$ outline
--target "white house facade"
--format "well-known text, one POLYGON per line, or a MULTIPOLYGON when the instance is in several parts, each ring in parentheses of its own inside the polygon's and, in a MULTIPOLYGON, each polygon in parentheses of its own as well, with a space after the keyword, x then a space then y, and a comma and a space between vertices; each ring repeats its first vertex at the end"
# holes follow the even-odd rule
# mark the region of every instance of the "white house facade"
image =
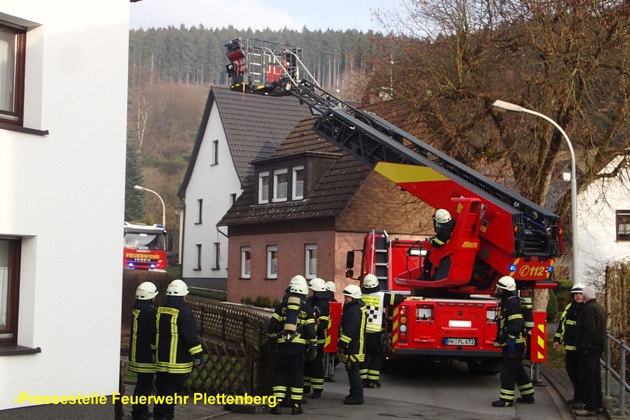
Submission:
POLYGON ((21 0, 0 2, 0 411, 14 408, 33 410, 62 397, 70 399, 86 396, 107 396, 118 391, 119 381, 122 272, 121 253, 125 166, 129 16, 130 0, 21 0))
POLYGON ((603 283, 606 267, 614 263, 623 261, 627 262, 630 258, 630 173, 624 160, 628 157, 620 156, 613 159, 599 174, 612 174, 616 172, 616 168, 620 168, 614 177, 604 177, 591 183, 578 197, 578 280, 585 283, 603 283))
POLYGON ((180 251, 182 267, 182 277, 189 285, 219 290, 227 290, 228 240, 227 227, 216 227, 218 223, 242 192, 244 187, 253 181, 254 169, 250 162, 269 156, 284 139, 300 120, 310 117, 309 107, 299 105, 299 101, 293 97, 264 97, 233 92, 225 87, 211 87, 190 162, 179 192, 182 211, 180 219, 180 251))

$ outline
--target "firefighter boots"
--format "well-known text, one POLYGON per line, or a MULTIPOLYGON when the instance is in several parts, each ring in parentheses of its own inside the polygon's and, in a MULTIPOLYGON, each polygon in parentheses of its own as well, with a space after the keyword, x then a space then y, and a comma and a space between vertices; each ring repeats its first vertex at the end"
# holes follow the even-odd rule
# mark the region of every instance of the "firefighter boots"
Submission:
POLYGON ((303 410, 299 404, 293 404, 292 409, 291 415, 298 415, 303 413, 303 410))
POLYGON ((492 404, 493 407, 511 407, 513 406, 513 402, 511 401, 500 399, 499 400, 493 401, 492 404))
POLYGON ((524 396, 518 397, 516 400, 517 403, 521 403, 532 404, 535 402, 535 399, 533 395, 526 395, 524 396))
POLYGON ((313 399, 317 399, 321 398, 322 390, 318 389, 314 389, 312 394, 311 397, 313 399))

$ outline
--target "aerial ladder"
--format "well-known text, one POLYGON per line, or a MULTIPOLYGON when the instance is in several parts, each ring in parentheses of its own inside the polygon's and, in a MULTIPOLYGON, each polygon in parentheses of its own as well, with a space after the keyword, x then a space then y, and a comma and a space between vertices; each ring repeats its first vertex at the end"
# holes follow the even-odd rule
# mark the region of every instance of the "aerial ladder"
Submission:
POLYGON ((258 40, 245 40, 237 38, 226 45, 229 61, 227 71, 231 81, 230 88, 234 91, 272 96, 293 95, 303 104, 309 106, 316 119, 313 129, 321 136, 357 158, 434 208, 446 208, 456 220, 456 228, 462 231, 460 237, 454 234, 447 246, 431 252, 431 260, 438 262, 450 254, 451 260, 460 264, 441 278, 427 280, 420 277, 418 268, 396 274, 396 283, 414 290, 441 289, 465 295, 476 294, 492 294, 499 278, 505 275, 513 276, 519 289, 548 288, 556 287, 553 278, 554 260, 562 254, 562 223, 557 215, 482 175, 373 113, 359 109, 322 88, 302 62, 302 49, 281 44, 258 40))

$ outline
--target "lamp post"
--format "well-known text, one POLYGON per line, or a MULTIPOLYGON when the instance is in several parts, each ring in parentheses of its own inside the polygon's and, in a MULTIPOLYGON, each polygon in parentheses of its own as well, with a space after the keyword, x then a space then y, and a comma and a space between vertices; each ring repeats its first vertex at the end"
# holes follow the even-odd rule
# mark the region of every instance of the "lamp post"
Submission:
POLYGON ((133 188, 136 190, 141 191, 145 191, 150 192, 156 195, 159 199, 162 205, 163 214, 162 221, 162 226, 165 230, 166 227, 165 222, 165 204, 161 196, 156 192, 150 189, 137 185, 136 184, 133 188))
POLYGON ((576 167, 576 162, 574 150, 571 142, 565 131, 555 121, 543 114, 527 109, 515 104, 499 100, 496 100, 492 106, 501 110, 525 113, 537 116, 551 123, 562 135, 567 145, 570 152, 571 162, 571 211, 572 233, 572 246, 573 250, 572 271, 572 277, 573 283, 577 283, 577 262, 578 244, 577 235, 578 231, 577 212, 577 190, 576 167))

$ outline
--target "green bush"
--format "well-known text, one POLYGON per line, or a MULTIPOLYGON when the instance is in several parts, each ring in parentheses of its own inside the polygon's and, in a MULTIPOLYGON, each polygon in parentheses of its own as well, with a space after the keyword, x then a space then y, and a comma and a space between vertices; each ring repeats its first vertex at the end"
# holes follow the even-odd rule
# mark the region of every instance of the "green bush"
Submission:
POLYGON ((548 322, 555 322, 557 319, 559 311, 558 300, 555 291, 549 288, 549 298, 547 308, 547 318, 548 322))

